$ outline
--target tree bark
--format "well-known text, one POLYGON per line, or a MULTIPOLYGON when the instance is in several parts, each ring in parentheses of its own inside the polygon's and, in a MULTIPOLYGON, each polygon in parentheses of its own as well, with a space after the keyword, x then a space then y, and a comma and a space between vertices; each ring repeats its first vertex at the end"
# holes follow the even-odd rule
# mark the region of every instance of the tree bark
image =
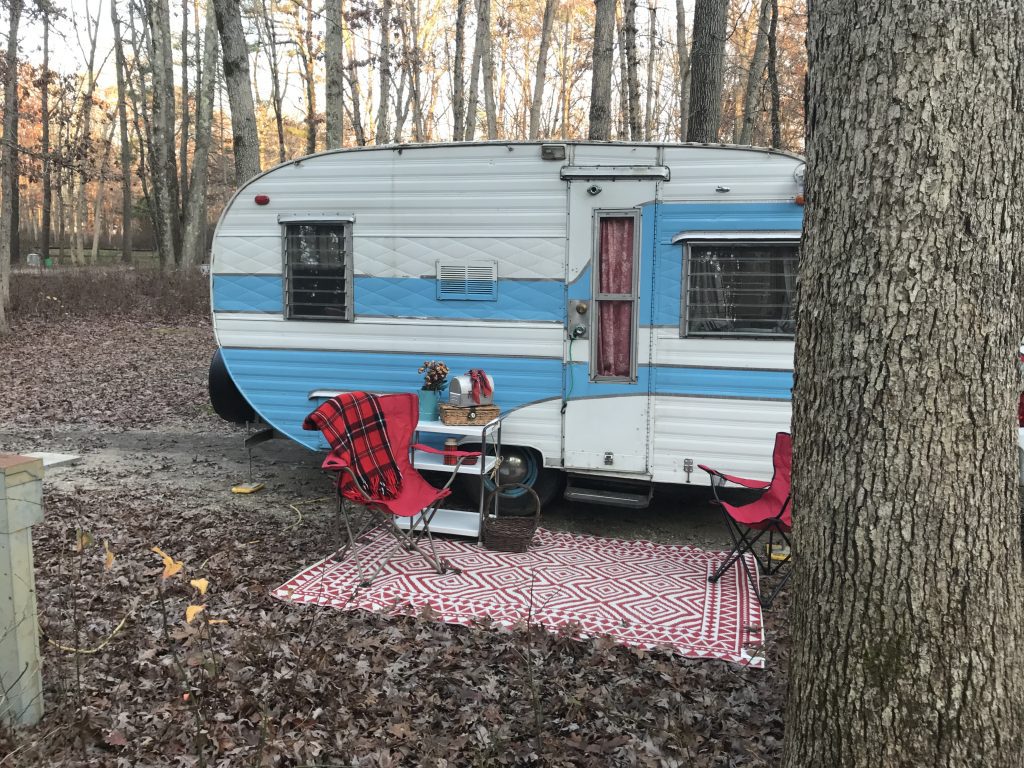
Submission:
POLYGON ((485 115, 487 126, 487 139, 494 140, 498 138, 494 85, 495 73, 493 57, 491 27, 491 11, 490 0, 478 0, 478 23, 481 33, 480 37, 482 50, 481 64, 483 84, 485 115))
POLYGON ((250 80, 248 50, 242 25, 238 0, 213 0, 218 30, 221 40, 223 68, 227 88, 231 117, 236 186, 240 186, 260 172, 259 140, 250 80))
POLYGON ((359 79, 355 61, 355 42, 349 34, 345 42, 348 56, 347 67, 347 78, 352 99, 352 106, 350 118, 357 145, 366 146, 367 140, 363 126, 359 79))
POLYGON ((773 0, 762 0, 758 20, 755 48, 751 60, 744 96, 742 117, 735 135, 735 144, 750 145, 752 136, 761 84, 764 76, 768 40, 773 10, 773 0))
POLYGON ((537 67, 530 110, 530 117, 529 138, 534 141, 539 137, 540 129, 540 122, 545 85, 547 61, 555 13, 558 5, 557 0, 546 0, 539 44, 537 67))
POLYGON ((462 141, 465 137, 466 107, 465 102, 465 36, 466 10, 469 0, 457 0, 455 35, 455 51, 452 78, 453 132, 453 140, 462 141))
POLYGON ((392 0, 383 0, 381 16, 379 64, 380 89, 375 136, 375 144, 387 144, 390 140, 388 121, 391 85, 391 48, 390 44, 392 0))
POLYGON ((687 141, 710 143, 717 142, 721 119, 724 53, 728 4, 726 0, 695 0, 693 28, 689 114, 687 141))
POLYGON ((11 332, 8 318, 10 290, 11 246, 11 232, 16 223, 13 219, 11 201, 18 182, 16 170, 16 148, 18 141, 16 116, 18 108, 18 87, 17 66, 18 36, 22 7, 22 0, 10 0, 8 8, 9 16, 7 47, 5 53, 3 143, 0 149, 0 216, 0 336, 11 332))
POLYGON ((325 7, 325 100, 326 146, 329 149, 342 147, 344 143, 344 68, 345 64, 344 49, 344 17, 340 0, 327 0, 325 7))
POLYGON ((477 26, 471 68, 470 81, 466 109, 464 141, 473 141, 475 134, 479 88, 479 77, 483 53, 483 44, 482 39, 483 29, 479 21, 480 15, 480 0, 476 0, 477 26))
POLYGON ((681 142, 686 140, 689 115, 689 97, 691 77, 690 59, 687 45, 685 0, 676 0, 676 36, 677 58, 679 73, 679 132, 678 137, 681 142))
POLYGON ((126 64, 116 1, 111 0, 111 18, 114 35, 115 61, 118 101, 117 114, 119 129, 122 203, 121 208, 122 227, 121 250, 121 262, 126 265, 132 263, 133 249, 131 178, 131 148, 128 136, 126 77, 126 64))
POLYGON ((181 65, 180 102, 181 106, 180 131, 180 148, 178 166, 180 174, 179 183, 180 202, 183 209, 187 197, 188 183, 188 150, 191 115, 189 92, 188 67, 188 8, 189 0, 181 0, 182 24, 180 39, 181 65))
POLYGON ((50 24, 49 13, 42 13, 43 33, 43 83, 40 96, 41 108, 41 119, 42 187, 41 255, 45 258, 50 256, 52 222, 52 182, 51 173, 52 161, 50 155, 50 114, 49 99, 50 81, 49 58, 49 36, 50 24))
POLYGON ((615 0, 595 0, 595 19, 591 99, 589 117, 589 140, 606 141, 611 138, 611 77, 613 62, 613 57, 615 22, 615 0))
POLYGON ((1024 709, 1024 585, 1014 435, 1019 384, 1014 363, 1024 324, 1021 300, 1024 136, 1021 131, 1024 10, 1018 0, 978 0, 969 14, 953 13, 945 1, 821 0, 812 4, 808 34, 808 185, 801 267, 794 400, 794 573, 790 622, 796 628, 790 659, 784 766, 1020 767, 1024 709))
POLYGON ((646 85, 644 119, 644 132, 643 139, 650 142, 655 134, 655 115, 654 102, 657 89, 654 82, 655 62, 657 58, 657 7, 654 3, 649 6, 648 57, 646 71, 646 85))
POLYGON ((778 19, 779 15, 778 0, 771 0, 771 18, 768 36, 768 76, 771 99, 770 121, 771 125, 771 147, 776 148, 781 148, 780 89, 778 75, 778 49, 777 45, 778 31, 778 19))
POLYGON ((642 140, 642 132, 639 102, 639 85, 637 43, 637 31, 636 18, 637 4, 636 0, 623 0, 623 54, 626 64, 627 119, 630 139, 634 141, 642 140))
POLYGON ((208 186, 210 148, 212 137, 212 125, 215 84, 212 74, 215 70, 218 53, 218 38, 215 15, 212 6, 208 6, 204 39, 203 70, 209 74, 205 77, 197 94, 197 112, 195 136, 195 149, 189 193, 185 208, 185 223, 181 265, 187 268, 200 263, 205 255, 206 245, 207 204, 206 193, 208 186))
POLYGON ((173 64, 169 7, 167 0, 147 0, 146 5, 151 44, 152 92, 152 132, 151 155, 152 186, 157 210, 157 245, 164 265, 178 264, 181 256, 181 212, 175 141, 175 110, 173 64))

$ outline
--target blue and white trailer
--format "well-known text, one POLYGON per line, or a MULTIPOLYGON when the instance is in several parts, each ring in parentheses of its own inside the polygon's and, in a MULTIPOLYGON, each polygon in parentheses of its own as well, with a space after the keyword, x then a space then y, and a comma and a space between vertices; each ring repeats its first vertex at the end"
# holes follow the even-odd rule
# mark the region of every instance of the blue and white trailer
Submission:
POLYGON ((770 477, 774 433, 790 426, 796 267, 802 219, 803 160, 785 152, 730 146, 567 142, 489 142, 364 148, 324 152, 282 164, 248 181, 229 202, 215 231, 211 266, 213 321, 223 367, 246 402, 273 429, 314 450, 325 447, 319 434, 302 430, 303 417, 330 391, 415 392, 422 382, 417 370, 428 359, 444 359, 454 374, 481 367, 495 379, 495 400, 503 410, 501 481, 524 481, 549 498, 568 474, 567 497, 640 505, 652 483, 708 483, 699 463, 740 475, 770 477))

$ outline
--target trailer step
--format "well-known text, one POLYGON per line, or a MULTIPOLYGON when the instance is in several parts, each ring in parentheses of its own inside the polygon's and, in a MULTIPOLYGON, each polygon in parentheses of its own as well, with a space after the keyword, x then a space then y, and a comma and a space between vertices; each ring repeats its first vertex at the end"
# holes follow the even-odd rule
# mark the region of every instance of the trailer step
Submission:
POLYGON ((581 479, 570 476, 563 495, 566 500, 593 504, 641 509, 649 506, 653 493, 653 485, 642 486, 635 484, 608 487, 609 483, 605 482, 599 487, 574 485, 572 481, 581 479))

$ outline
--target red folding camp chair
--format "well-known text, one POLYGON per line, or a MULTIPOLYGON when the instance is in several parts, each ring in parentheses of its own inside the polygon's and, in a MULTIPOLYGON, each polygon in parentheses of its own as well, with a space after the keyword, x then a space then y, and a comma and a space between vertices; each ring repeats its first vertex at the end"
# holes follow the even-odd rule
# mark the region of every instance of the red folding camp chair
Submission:
POLYGON ((351 555, 355 558, 360 577, 360 586, 369 586, 400 548, 419 554, 437 574, 458 571, 437 555, 430 529, 430 524, 442 500, 451 494, 450 486, 463 462, 472 457, 479 457, 481 453, 465 451, 447 452, 427 445, 410 445, 418 419, 418 398, 416 394, 381 395, 377 398, 390 450, 401 476, 400 486, 395 497, 387 498, 380 494, 369 493, 361 487, 351 464, 359 459, 350 449, 333 450, 321 465, 324 470, 337 473, 337 488, 340 514, 346 528, 347 542, 333 557, 342 559, 351 555), (428 483, 411 464, 411 450, 419 450, 456 457, 456 464, 451 466, 452 476, 444 487, 439 489, 428 483), (377 555, 378 563, 372 574, 367 577, 364 571, 361 550, 373 530, 382 530, 393 539, 391 546, 377 555), (368 516, 359 527, 354 527, 350 515, 350 504, 360 505, 367 510, 368 516), (406 521, 408 531, 397 525, 400 519, 406 521))
POLYGON ((792 447, 790 433, 778 432, 776 437, 773 455, 774 474, 770 482, 728 475, 703 465, 699 467, 710 474, 716 503, 722 507, 734 546, 726 558, 709 578, 709 582, 715 582, 738 561, 743 565, 752 588, 763 607, 769 607, 790 576, 791 570, 787 571, 768 597, 754 586, 757 584, 745 554, 752 553, 763 576, 773 575, 790 562, 791 545, 788 536, 792 528, 791 505, 791 481, 792 447), (756 501, 737 506, 728 503, 719 498, 719 487, 728 482, 763 493, 756 501), (776 536, 785 545, 784 553, 780 559, 776 559, 776 536), (757 546, 766 533, 768 541, 765 555, 759 553, 757 546))

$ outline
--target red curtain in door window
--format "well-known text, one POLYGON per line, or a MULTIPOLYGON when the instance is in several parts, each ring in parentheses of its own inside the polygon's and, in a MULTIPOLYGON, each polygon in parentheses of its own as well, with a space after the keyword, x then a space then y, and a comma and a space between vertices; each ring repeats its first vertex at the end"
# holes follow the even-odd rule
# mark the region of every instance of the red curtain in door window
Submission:
MULTIPOLYGON (((631 362, 632 300, 598 300, 598 328, 596 372, 600 376, 629 377, 631 373, 631 362)), ((634 217, 614 218, 608 217, 600 219, 599 268, 599 294, 633 294, 633 263, 634 217)))

